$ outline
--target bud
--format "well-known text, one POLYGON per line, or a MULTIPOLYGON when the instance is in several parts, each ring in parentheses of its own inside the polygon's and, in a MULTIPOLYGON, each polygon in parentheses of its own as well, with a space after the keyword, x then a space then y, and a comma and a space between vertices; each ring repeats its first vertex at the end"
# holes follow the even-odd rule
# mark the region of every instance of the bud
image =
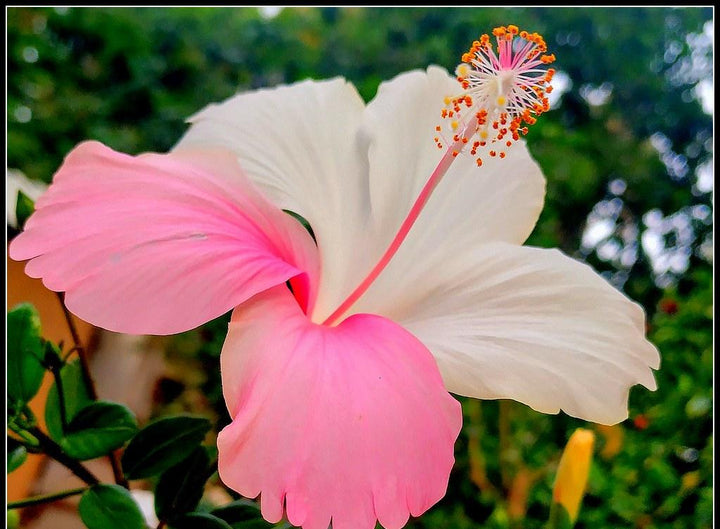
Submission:
MULTIPOLYGON (((560 512, 564 509, 569 517, 570 527, 574 524, 577 518, 580 506, 585 490, 591 463, 595 436, 593 432, 586 429, 578 428, 571 436, 560 459, 553 490, 553 504, 551 508, 551 521, 561 518, 560 512)), ((550 524, 555 528, 562 525, 550 524)))

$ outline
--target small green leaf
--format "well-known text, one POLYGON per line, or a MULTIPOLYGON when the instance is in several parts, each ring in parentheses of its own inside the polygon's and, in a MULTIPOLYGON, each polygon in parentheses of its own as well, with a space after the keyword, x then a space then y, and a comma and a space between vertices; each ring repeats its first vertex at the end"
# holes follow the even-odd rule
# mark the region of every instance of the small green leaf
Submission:
POLYGON ((127 407, 113 402, 99 401, 88 405, 78 412, 68 425, 65 436, 61 439, 60 444, 65 452, 70 456, 81 461, 103 456, 120 447, 137 432, 137 423, 133 414, 127 407))
POLYGON ((245 499, 241 499, 210 511, 213 515, 223 519, 234 529, 268 529, 273 525, 263 519, 261 513, 259 506, 253 501, 245 499))
POLYGON ((45 368, 49 370, 56 369, 54 368, 60 369, 64 363, 61 354, 61 349, 57 345, 50 341, 44 341, 43 358, 42 362, 45 368))
POLYGON ((309 223, 305 218, 293 211, 285 209, 283 211, 294 218, 301 223, 301 224, 308 232, 315 241, 316 238, 313 230, 309 223))
POLYGON ((191 513, 183 516, 174 521, 170 529, 234 529, 229 524, 220 518, 207 513, 191 513))
MULTIPOLYGON (((65 409, 67 420, 70 423, 80 410, 93 402, 84 381, 79 360, 64 366, 60 372, 65 402, 65 409)), ((49 391, 46 403, 45 418, 48 431, 51 437, 59 443, 66 434, 63 430, 60 411, 60 403, 56 384, 53 384, 49 391)))
POLYGON ((549 529, 572 529, 574 524, 566 508, 559 503, 553 501, 550 508, 549 529))
POLYGON ((7 438, 7 473, 9 474, 23 464, 27 457, 27 451, 25 447, 15 439, 9 436, 7 438))
POLYGON ((43 340, 40 335, 41 327, 39 315, 34 307, 28 303, 23 303, 15 307, 7 313, 7 393, 9 401, 15 401, 14 405, 17 406, 28 402, 35 396, 41 385, 45 370, 42 364, 44 352, 43 340))
POLYGON ((155 490, 155 512, 160 520, 171 520, 182 514, 193 510, 198 504, 203 494, 205 484, 209 476, 208 472, 210 461, 207 451, 204 447, 198 446, 188 457, 164 472, 161 476, 155 490))
POLYGON ((18 190, 16 205, 16 210, 17 228, 22 231, 28 218, 34 211, 34 204, 33 200, 20 190, 18 190))
POLYGON ((83 494, 78 507, 81 519, 88 529, 146 529, 145 519, 140 509, 128 491, 119 485, 99 484, 94 486, 83 494))
POLYGON ((7 511, 7 516, 6 529, 16 529, 20 528, 20 516, 18 510, 12 509, 7 511))
POLYGON ((178 416, 159 419, 143 428, 130 442, 125 451, 122 458, 122 466, 126 477, 130 479, 139 479, 149 477, 164 471, 189 456, 196 446, 200 444, 211 427, 211 422, 207 418, 187 416, 178 416))

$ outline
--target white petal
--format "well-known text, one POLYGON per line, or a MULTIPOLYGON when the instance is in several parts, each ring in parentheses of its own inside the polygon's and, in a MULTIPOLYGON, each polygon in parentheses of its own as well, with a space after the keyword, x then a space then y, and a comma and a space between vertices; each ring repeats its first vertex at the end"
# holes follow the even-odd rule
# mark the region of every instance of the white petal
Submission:
MULTIPOLYGON (((234 149, 247 172, 277 206, 302 214, 310 223, 316 235, 322 262, 322 275, 313 320, 322 321, 353 291, 383 254, 442 155, 433 140, 444 96, 457 91, 457 82, 442 69, 434 67, 425 72, 417 71, 402 74, 380 86, 377 96, 365 109, 353 86, 341 80, 302 83, 238 95, 221 104, 212 105, 191 118, 193 125, 177 148, 189 145, 220 145, 234 149)), ((387 271, 385 280, 396 284, 404 269, 431 250, 446 255, 477 241, 499 240, 522 243, 534 226, 542 206, 544 187, 542 175, 522 144, 515 145, 503 162, 489 158, 480 170, 470 156, 458 156, 391 265, 396 271, 387 271)), ((405 281, 405 291, 415 288, 405 281)))
MULTIPOLYGON (((441 271, 447 260, 489 241, 523 243, 532 230, 543 205, 545 182, 539 167, 529 154, 524 142, 518 142, 508 149, 506 159, 488 158, 479 169, 470 155, 458 156, 428 202, 403 244, 386 269, 366 293, 352 308, 350 313, 369 312, 384 314, 382 310, 414 296, 424 286, 413 279, 422 267, 441 271)), ((373 227, 378 239, 384 238, 386 247, 442 155, 433 144, 434 124, 438 122, 442 98, 456 89, 457 82, 439 68, 430 68, 427 74, 418 72, 406 74, 383 86, 367 110, 366 127, 372 129, 373 139, 370 150, 373 227), (383 127, 379 117, 388 113, 395 108, 394 122, 383 127), (438 100, 437 108, 430 112, 424 108, 438 100)))
POLYGON ((628 389, 636 383, 655 390, 656 384, 651 370, 659 367, 659 353, 645 338, 645 318, 641 308, 611 286, 588 266, 565 256, 559 251, 492 243, 450 258, 441 271, 423 267, 412 279, 422 285, 414 299, 406 299, 401 307, 381 313, 398 321, 419 338, 435 355, 448 390, 458 394, 487 399, 508 398, 522 402, 541 412, 556 413, 561 409, 570 415, 601 423, 612 424, 627 418, 628 389))
POLYGON ((356 283, 366 268, 355 250, 359 241, 366 239, 365 225, 369 206, 367 183, 367 147, 362 147, 358 139, 358 130, 365 106, 354 86, 340 78, 322 82, 306 81, 292 85, 238 94, 222 103, 211 105, 189 119, 193 125, 175 148, 180 149, 190 146, 224 146, 237 153, 241 166, 248 175, 277 206, 298 213, 308 220, 314 232, 321 253, 322 269, 317 305, 336 305, 356 283))
MULTIPOLYGON (((460 87, 457 81, 441 68, 431 66, 426 72, 416 71, 400 75, 391 81, 381 85, 375 98, 368 106, 364 118, 364 131, 370 139, 370 192, 374 222, 378 230, 395 233, 444 153, 434 144, 435 127, 440 124, 444 96, 458 94, 460 87)), ((472 155, 462 154, 457 157, 423 212, 415 232, 421 232, 404 244, 418 246, 417 251, 435 249, 446 240, 453 246, 464 247, 467 242, 497 240, 522 244, 530 234, 542 208, 545 184, 541 171, 529 155, 522 142, 508 149, 505 160, 486 157, 482 168, 478 168, 472 155)), ((404 257, 412 261, 417 256, 406 250, 404 257)))

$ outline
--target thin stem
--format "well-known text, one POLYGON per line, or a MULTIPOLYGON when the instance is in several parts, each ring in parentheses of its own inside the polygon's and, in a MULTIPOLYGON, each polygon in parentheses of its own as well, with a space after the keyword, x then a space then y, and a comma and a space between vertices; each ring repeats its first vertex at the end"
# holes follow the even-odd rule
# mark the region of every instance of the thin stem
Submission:
POLYGON ((404 241, 436 187, 440 182, 455 159, 465 146, 463 140, 468 138, 477 126, 477 118, 473 118, 467 124, 460 135, 458 140, 451 145, 443 156, 418 196, 396 235, 383 255, 368 275, 331 315, 326 318, 322 325, 332 325, 362 296, 385 268, 404 241))
MULTIPOLYGON (((58 298, 74 343, 74 350, 77 352, 85 385, 92 400, 98 400, 98 394, 94 380, 91 373, 87 356, 86 351, 81 342, 77 329, 70 313, 66 307, 62 293, 57 292, 58 298)), ((129 490, 129 484, 123 475, 119 460, 115 452, 111 452, 108 456, 112 470, 115 482, 129 490)))
POLYGON ((78 347, 74 346, 67 352, 63 358, 63 362, 66 363, 67 363, 69 359, 72 355, 73 353, 78 352, 78 347))
POLYGON ((80 494, 88 490, 88 487, 79 487, 81 488, 72 489, 60 492, 41 495, 13 502, 9 502, 7 505, 7 509, 17 509, 60 500, 72 496, 80 494))
POLYGON ((75 324, 70 313, 64 303, 64 298, 62 294, 58 292, 57 295, 73 340, 75 349, 77 350, 83 376, 89 394, 92 400, 97 400, 98 396, 96 388, 89 366, 89 364, 86 353, 81 341, 75 324))
POLYGON ((57 390, 59 405, 61 422, 63 431, 65 431, 68 423, 67 419, 66 404, 63 386, 62 379, 59 368, 52 368, 51 372, 54 378, 57 390))
POLYGON ((111 466, 115 482, 119 485, 129 490, 129 484, 128 480, 124 477, 118 456, 115 452, 111 452, 108 456, 111 466))
POLYGON ((7 437, 12 439, 20 444, 30 453, 40 453, 38 440, 31 436, 27 432, 19 428, 11 423, 9 423, 8 428, 15 434, 19 437, 19 439, 8 434, 7 437))
POLYGON ((78 461, 72 458, 65 453, 60 446, 43 432, 36 427, 29 429, 29 433, 33 435, 38 441, 41 449, 48 455, 63 465, 70 470, 87 484, 92 486, 100 483, 99 479, 88 469, 78 461))

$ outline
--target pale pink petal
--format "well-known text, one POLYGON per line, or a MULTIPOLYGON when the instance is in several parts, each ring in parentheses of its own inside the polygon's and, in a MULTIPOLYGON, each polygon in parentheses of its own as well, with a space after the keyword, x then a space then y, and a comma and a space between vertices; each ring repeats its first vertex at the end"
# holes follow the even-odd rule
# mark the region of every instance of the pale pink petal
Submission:
POLYGON ((441 269, 420 261, 406 280, 419 286, 415 293, 375 307, 376 312, 397 321, 422 341, 436 357, 448 390, 457 394, 486 399, 508 398, 522 402, 543 413, 556 413, 561 409, 570 415, 599 423, 615 423, 627 418, 628 389, 637 383, 654 390, 656 386, 652 370, 659 367, 659 353, 645 337, 645 318, 642 308, 615 289, 589 267, 556 251, 493 242, 448 257, 441 269))
POLYGON ((453 461, 453 445, 461 426, 460 406, 445 390, 434 360, 422 343, 392 321, 373 315, 355 315, 334 328, 311 324, 285 287, 278 287, 259 294, 235 310, 221 357, 224 396, 233 420, 218 436, 219 472, 224 483, 246 497, 261 495, 262 514, 270 523, 280 520, 285 502, 289 522, 307 529, 326 529, 332 518, 333 529, 372 529, 377 518, 386 529, 396 529, 404 525, 410 515, 420 515, 444 495, 453 461))
POLYGON ((298 222, 267 202, 242 174, 233 155, 228 151, 209 149, 164 155, 146 154, 136 157, 120 154, 94 141, 79 145, 68 156, 48 190, 36 203, 37 210, 26 223, 25 231, 12 241, 9 251, 14 260, 30 259, 25 271, 32 277, 41 277, 49 289, 67 292, 65 299, 69 309, 84 320, 112 331, 141 334, 169 334, 188 330, 225 313, 258 292, 291 279, 300 299, 306 304, 313 298, 318 267, 315 243, 298 222))
POLYGON ((291 85, 240 93, 223 102, 210 105, 190 118, 192 125, 176 147, 176 151, 194 147, 219 146, 233 150, 237 155, 241 166, 248 176, 275 205, 303 216, 313 228, 323 264, 321 274, 317 306, 337 304, 365 270, 372 256, 365 249, 369 208, 367 180, 367 144, 357 135, 365 106, 353 85, 340 78, 323 81, 307 80, 291 85))

